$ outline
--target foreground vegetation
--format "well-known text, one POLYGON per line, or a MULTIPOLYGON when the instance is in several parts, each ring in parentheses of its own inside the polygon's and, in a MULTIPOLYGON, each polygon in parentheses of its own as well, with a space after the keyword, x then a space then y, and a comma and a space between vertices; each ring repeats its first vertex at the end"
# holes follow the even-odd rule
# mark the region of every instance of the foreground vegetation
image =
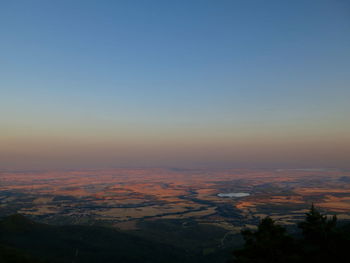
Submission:
POLYGON ((230 262, 239 263, 264 263, 327 262, 350 262, 350 224, 337 227, 337 220, 336 216, 329 218, 321 213, 312 205, 311 210, 307 213, 304 221, 298 224, 299 232, 292 234, 288 233, 285 227, 277 224, 269 217, 264 218, 260 223, 256 231, 248 230, 241 231, 245 241, 244 247, 234 251, 234 259, 230 262))

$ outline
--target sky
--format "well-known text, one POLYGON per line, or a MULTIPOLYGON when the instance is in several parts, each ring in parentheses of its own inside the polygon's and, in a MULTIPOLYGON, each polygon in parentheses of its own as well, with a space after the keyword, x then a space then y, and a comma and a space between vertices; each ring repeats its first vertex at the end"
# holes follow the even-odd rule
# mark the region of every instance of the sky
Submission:
POLYGON ((350 168, 350 2, 345 0, 237 1, 178 0, 92 1, 88 0, 36 1, 0 0, 0 169, 94 168, 111 167, 217 167, 273 168, 288 167, 294 168, 323 167, 350 168))

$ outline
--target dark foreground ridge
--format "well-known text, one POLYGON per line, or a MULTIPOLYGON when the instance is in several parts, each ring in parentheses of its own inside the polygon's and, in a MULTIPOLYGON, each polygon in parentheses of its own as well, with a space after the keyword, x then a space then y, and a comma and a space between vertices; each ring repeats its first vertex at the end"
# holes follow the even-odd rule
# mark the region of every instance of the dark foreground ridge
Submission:
MULTIPOLYGON (((35 222, 21 215, 17 214, 0 219, 0 263, 95 263, 99 262, 108 263, 117 262, 134 263, 181 262, 188 263, 224 262, 222 258, 213 256, 209 257, 194 253, 189 249, 181 248, 160 242, 155 239, 148 239, 108 227, 96 226, 80 226, 76 225, 64 226, 54 226, 35 222)), ((328 218, 320 213, 312 206, 310 212, 306 214, 306 218, 295 227, 291 233, 287 232, 286 228, 277 224, 269 217, 262 219, 256 231, 248 230, 243 230, 242 235, 245 241, 244 246, 234 251, 231 262, 238 263, 271 263, 338 262, 350 262, 350 224, 337 225, 336 217, 328 218)))
POLYGON ((36 262, 51 262, 55 263, 76 262, 168 262, 196 262, 186 251, 167 245, 148 240, 110 228, 94 226, 55 226, 37 223, 32 221, 19 214, 3 218, 0 222, 0 262, 3 263, 7 262, 12 263, 19 262, 23 263, 36 262))

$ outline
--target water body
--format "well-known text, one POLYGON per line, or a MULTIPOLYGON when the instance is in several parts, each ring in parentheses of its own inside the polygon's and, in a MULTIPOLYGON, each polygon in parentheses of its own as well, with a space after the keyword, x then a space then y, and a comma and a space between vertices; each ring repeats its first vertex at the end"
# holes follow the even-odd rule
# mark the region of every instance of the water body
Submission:
POLYGON ((237 193, 220 193, 216 195, 219 197, 230 197, 228 198, 237 197, 245 197, 251 195, 248 193, 241 192, 237 193))

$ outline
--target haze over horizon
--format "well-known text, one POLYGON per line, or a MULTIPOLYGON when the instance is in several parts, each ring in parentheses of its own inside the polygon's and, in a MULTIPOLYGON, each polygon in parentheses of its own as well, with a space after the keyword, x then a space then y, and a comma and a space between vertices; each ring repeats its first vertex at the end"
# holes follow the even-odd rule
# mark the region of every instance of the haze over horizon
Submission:
POLYGON ((350 3, 346 1, 311 0, 307 1, 64 1, 2 1, 0 11, 0 95, 0 169, 12 169, 130 167, 286 167, 290 168, 317 167, 350 168, 350 3))

